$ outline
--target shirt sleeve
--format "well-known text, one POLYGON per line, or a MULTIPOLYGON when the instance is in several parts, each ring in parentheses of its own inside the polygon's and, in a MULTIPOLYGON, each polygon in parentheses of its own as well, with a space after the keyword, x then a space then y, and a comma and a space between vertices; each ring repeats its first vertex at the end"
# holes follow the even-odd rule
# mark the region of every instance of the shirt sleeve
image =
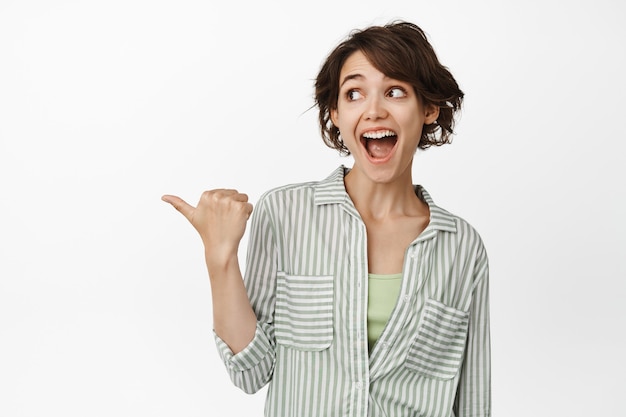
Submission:
POLYGON ((261 324, 257 322, 257 326, 254 338, 249 345, 235 356, 226 343, 214 332, 218 352, 226 367, 228 373, 234 385, 240 388, 245 392, 249 394, 253 394, 262 388, 269 380, 273 371, 274 359, 274 351, 271 344, 261 324))
POLYGON ((473 293, 471 305, 466 353, 464 362, 462 366, 455 405, 454 415, 458 417, 487 417, 491 415, 491 379, 490 346, 489 293, 489 276, 488 259, 484 248, 481 243, 477 253, 474 269, 473 293))
POLYGON ((275 343, 273 319, 274 315, 277 268, 277 255, 273 229, 271 220, 266 208, 264 195, 258 202, 253 213, 249 237, 244 282, 252 307, 257 317, 257 324, 254 338, 246 348, 236 354, 232 352, 225 342, 214 333, 218 352, 225 365, 231 379, 235 386, 250 394, 257 392, 271 380, 275 363, 275 343))

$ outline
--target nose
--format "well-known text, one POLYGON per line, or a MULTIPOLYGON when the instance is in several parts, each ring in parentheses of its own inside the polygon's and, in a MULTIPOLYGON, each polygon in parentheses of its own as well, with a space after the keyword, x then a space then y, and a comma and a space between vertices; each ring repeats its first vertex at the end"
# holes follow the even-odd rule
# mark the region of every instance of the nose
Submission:
POLYGON ((387 111, 384 105, 383 99, 378 96, 372 96, 368 101, 367 106, 365 110, 364 116, 366 120, 376 120, 381 118, 385 118, 387 115, 387 111))

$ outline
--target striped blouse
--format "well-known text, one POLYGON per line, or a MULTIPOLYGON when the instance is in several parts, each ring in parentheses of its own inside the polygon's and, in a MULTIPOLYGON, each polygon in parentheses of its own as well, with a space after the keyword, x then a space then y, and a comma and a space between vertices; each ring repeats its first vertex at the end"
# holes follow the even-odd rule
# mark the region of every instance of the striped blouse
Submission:
POLYGON ((415 186, 416 194, 430 207, 430 224, 406 249, 400 294, 388 322, 372 350, 368 352, 367 323, 368 282, 366 228, 344 188, 345 167, 341 166, 323 181, 284 186, 265 193, 256 205, 251 223, 244 279, 251 303, 258 319, 255 337, 244 350, 235 355, 219 337, 215 336, 219 353, 234 384, 248 393, 253 393, 269 383, 265 413, 267 417, 326 417, 337 416, 404 417, 411 416, 482 417, 490 415, 490 352, 487 256, 479 235, 468 223, 438 207, 422 187, 415 186))

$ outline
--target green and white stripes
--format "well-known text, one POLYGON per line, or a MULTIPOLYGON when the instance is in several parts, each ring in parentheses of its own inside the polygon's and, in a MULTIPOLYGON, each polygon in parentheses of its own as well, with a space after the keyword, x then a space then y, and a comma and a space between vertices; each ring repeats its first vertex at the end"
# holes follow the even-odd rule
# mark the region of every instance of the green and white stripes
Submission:
POLYGON ((454 377, 459 370, 465 348, 467 333, 469 314, 447 306, 432 299, 428 299, 422 313, 417 336, 409 349, 405 365, 410 369, 432 378, 449 379, 454 377))
POLYGON ((252 220, 244 280, 258 320, 256 336, 247 348, 235 356, 216 335, 218 347, 233 382, 247 392, 255 392, 269 382, 265 416, 272 417, 369 416, 373 417, 436 416, 474 417, 490 415, 490 366, 487 256, 479 236, 469 224, 436 206, 423 188, 416 187, 416 194, 430 206, 431 218, 428 227, 406 250, 400 294, 386 326, 369 355, 367 337, 367 308, 368 282, 366 229, 344 188, 345 167, 341 167, 324 181, 280 187, 265 194, 256 205, 252 220))
POLYGON ((320 276, 316 277, 304 276, 291 276, 279 272, 277 283, 275 324, 275 336, 278 343, 295 349, 310 350, 321 350, 329 347, 332 341, 333 331, 333 276, 320 276))

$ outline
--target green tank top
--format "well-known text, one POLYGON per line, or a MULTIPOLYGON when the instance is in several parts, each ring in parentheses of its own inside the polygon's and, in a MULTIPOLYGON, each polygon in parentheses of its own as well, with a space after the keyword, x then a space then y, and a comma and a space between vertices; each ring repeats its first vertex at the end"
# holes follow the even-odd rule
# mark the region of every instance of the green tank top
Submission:
POLYGON ((370 351, 380 336, 387 322, 396 303, 401 286, 402 273, 385 275, 375 274, 368 274, 368 309, 367 314, 368 342, 370 351))

